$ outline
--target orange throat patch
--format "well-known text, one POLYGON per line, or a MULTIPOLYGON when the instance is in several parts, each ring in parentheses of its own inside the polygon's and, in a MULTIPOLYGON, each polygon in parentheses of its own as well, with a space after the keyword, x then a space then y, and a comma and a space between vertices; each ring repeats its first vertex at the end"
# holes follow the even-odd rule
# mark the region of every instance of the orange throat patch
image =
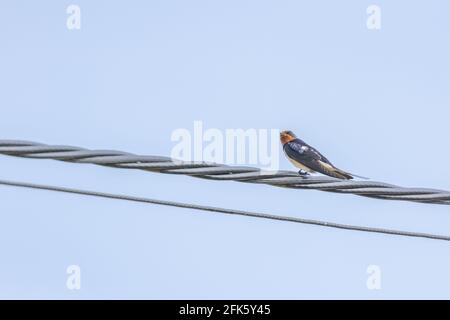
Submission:
POLYGON ((282 135, 280 138, 280 140, 283 145, 289 142, 290 142, 295 139, 293 136, 289 135, 285 134, 287 135, 282 135))

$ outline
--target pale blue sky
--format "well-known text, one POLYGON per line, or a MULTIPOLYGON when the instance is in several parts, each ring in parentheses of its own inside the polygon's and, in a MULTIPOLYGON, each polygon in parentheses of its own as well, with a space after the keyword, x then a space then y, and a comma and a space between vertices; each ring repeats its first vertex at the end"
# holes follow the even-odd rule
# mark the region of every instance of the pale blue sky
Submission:
MULTIPOLYGON (((0 5, 0 95, 2 139, 20 139, 101 149, 117 149, 143 154, 169 155, 173 144, 169 137, 175 128, 192 128, 194 120, 202 120, 206 128, 290 128, 340 166, 373 179, 408 186, 450 189, 449 177, 450 57, 450 6, 448 1, 179 1, 2 1, 0 5), (366 28, 366 7, 377 3, 382 9, 382 30, 372 32, 366 28), (66 7, 73 3, 81 7, 81 31, 66 30, 66 7)), ((353 232, 194 211, 0 186, 0 298, 413 298, 450 298, 450 243, 353 232), (71 291, 66 288, 66 267, 73 264, 81 266, 81 291, 71 291), (367 290, 366 267, 378 264, 382 273, 382 290, 367 290)), ((446 234, 450 234, 450 207, 386 201, 312 191, 292 190, 255 185, 198 180, 194 178, 0 156, 1 178, 67 186, 346 223, 446 234)), ((292 166, 280 157, 283 170, 292 166)))

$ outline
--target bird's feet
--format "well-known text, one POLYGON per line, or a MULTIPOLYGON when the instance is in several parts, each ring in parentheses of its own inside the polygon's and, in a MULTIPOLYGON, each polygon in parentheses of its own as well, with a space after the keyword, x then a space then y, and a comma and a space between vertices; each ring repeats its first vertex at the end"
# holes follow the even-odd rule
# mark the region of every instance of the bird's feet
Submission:
POLYGON ((307 171, 300 169, 298 172, 299 175, 305 177, 305 176, 309 176, 309 173, 307 171))

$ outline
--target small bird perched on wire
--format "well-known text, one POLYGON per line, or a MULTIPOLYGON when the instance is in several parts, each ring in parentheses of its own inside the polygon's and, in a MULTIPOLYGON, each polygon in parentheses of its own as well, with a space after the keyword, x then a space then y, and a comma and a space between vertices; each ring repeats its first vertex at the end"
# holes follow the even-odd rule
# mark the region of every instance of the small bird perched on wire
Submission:
POLYGON ((295 166, 300 169, 299 174, 305 176, 311 173, 318 172, 333 177, 341 179, 349 180, 359 176, 346 172, 336 167, 325 157, 318 151, 300 139, 290 130, 280 132, 280 138, 284 152, 291 163, 295 166))

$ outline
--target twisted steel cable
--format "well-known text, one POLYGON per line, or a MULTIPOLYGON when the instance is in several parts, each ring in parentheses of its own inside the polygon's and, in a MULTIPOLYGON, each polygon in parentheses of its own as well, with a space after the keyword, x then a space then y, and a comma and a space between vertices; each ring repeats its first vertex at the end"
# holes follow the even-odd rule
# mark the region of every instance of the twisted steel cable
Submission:
POLYGON ((120 200, 175 207, 188 209, 192 209, 241 216, 297 223, 345 230, 365 232, 409 237, 424 238, 438 240, 450 241, 450 236, 410 231, 406 231, 371 227, 350 225, 324 221, 307 219, 295 217, 285 216, 231 209, 193 204, 147 198, 120 194, 116 194, 78 189, 56 186, 45 185, 23 182, 0 180, 0 185, 25 188, 51 191, 97 197, 120 200))
POLYGON ((379 199, 398 200, 438 204, 450 204, 450 191, 425 188, 406 188, 382 182, 368 181, 343 180, 325 176, 299 176, 297 172, 287 171, 268 172, 255 167, 239 166, 231 166, 220 164, 201 162, 185 162, 162 156, 142 156, 120 151, 110 150, 90 150, 78 147, 58 145, 48 145, 29 141, 9 140, 0 140, 0 154, 19 157, 39 159, 51 159, 68 162, 93 164, 118 168, 137 169, 154 172, 187 175, 199 178, 226 181, 235 181, 249 183, 255 183, 295 189, 311 189, 339 193, 347 193, 379 199))

